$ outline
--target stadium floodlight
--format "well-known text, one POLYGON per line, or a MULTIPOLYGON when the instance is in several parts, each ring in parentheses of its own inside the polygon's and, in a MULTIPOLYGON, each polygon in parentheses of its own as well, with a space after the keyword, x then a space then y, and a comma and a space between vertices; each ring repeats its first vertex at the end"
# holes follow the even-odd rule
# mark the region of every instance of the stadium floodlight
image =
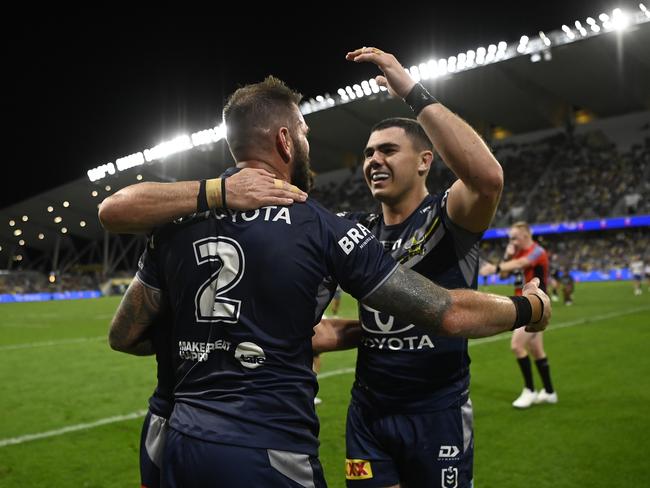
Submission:
POLYGON ((9 221, 9 226, 13 226, 11 227, 15 226, 15 222, 13 219, 9 221))
POLYGON ((447 70, 450 72, 455 72, 457 68, 456 66, 456 62, 457 60, 456 56, 450 56, 447 60, 447 70))
POLYGON ((507 42, 505 41, 500 41, 498 44, 498 51, 502 51, 505 52, 507 48, 507 42))
POLYGON ((598 17, 600 21, 604 23, 605 22, 609 21, 609 16, 605 13, 601 13, 598 17))
POLYGON ((349 98, 349 99, 353 100, 357 98, 354 92, 350 86, 349 85, 345 87, 346 92, 349 98))
POLYGON ((0 253, 2 250, 2 246, 0 246, 0 253))
POLYGON ((119 171, 123 171, 130 168, 144 164, 145 160, 142 152, 139 152, 123 157, 117 159, 115 163, 119 171))
POLYGON ((539 31, 539 36, 540 38, 547 47, 551 45, 551 41, 550 40, 543 31, 539 31))
POLYGON ((467 58, 466 53, 459 53, 457 57, 457 64, 458 70, 464 70, 466 66, 466 60, 467 58))
POLYGON ((56 281, 56 277, 54 273, 50 273, 48 279, 50 283, 54 283, 56 281))
POLYGON ((24 246, 25 244, 25 240, 21 239, 20 239, 18 243, 19 243, 20 246, 24 246))
POLYGON ((143 178, 144 177, 140 174, 137 174, 136 176, 136 180, 141 181, 143 178))
POLYGON ((431 77, 430 74, 429 67, 427 63, 421 63, 418 65, 418 69, 420 73, 420 75, 423 80, 427 80, 431 77))
MULTIPOLYGON (((92 198, 93 197, 97 197, 98 196, 98 192, 95 190, 94 189, 91 193, 92 198)), ((50 206, 49 208, 51 208, 50 206)))
POLYGON ((362 98, 364 95, 363 90, 362 90, 360 85, 358 84, 354 84, 352 87, 354 91, 357 98, 362 98))
POLYGON ((628 27, 630 21, 629 16, 625 13, 619 8, 613 9, 612 18, 612 25, 615 30, 621 31, 628 27))
POLYGON ((64 201, 63 203, 63 207, 67 208, 70 205, 68 201, 64 201))
POLYGON ((380 90, 380 88, 375 78, 371 78, 369 81, 369 84, 372 91, 372 93, 378 93, 380 90))
POLYGON ((539 52, 534 52, 536 53, 532 53, 530 58, 531 62, 535 63, 541 61, 542 58, 539 52))
POLYGON ((22 221, 25 222, 26 222, 30 219, 29 218, 27 215, 23 215, 22 217, 22 221))
POLYGON ((588 17, 586 20, 587 24, 592 25, 596 24, 596 22, 592 17, 588 17))
POLYGON ((362 89, 365 95, 366 96, 370 96, 372 93, 369 83, 367 80, 364 80, 361 84, 362 89))
POLYGON ((180 135, 168 141, 165 141, 149 149, 144 149, 144 157, 147 162, 150 162, 156 160, 161 160, 171 155, 188 150, 194 147, 189 136, 187 135, 180 135))
POLYGON ((648 17, 650 18, 650 12, 643 3, 639 3, 639 7, 642 12, 648 17))
POLYGON ((476 64, 480 65, 484 64, 485 60, 485 48, 480 47, 477 49, 476 64))
POLYGON ((23 257, 23 256, 19 254, 19 255, 14 256, 14 260, 17 261, 22 261, 23 257))
POLYGON ((587 32, 585 28, 584 28, 579 20, 576 20, 574 24, 575 24, 576 28, 583 37, 587 36, 587 32))
POLYGON ((63 220, 62 217, 58 216, 57 215, 54 219, 54 222, 58 224, 59 223, 63 220))
POLYGON ((528 36, 524 35, 522 35, 518 46, 517 48, 517 52, 521 54, 525 53, 527 49, 527 47, 529 40, 528 36))
POLYGON ((575 34, 573 32, 566 24, 562 25, 562 29, 565 33, 569 40, 573 40, 575 38, 575 34))
POLYGON ((447 73, 447 59, 445 58, 440 58, 438 62, 438 71, 440 75, 443 75, 447 73))
POLYGON ((61 232, 64 234, 68 232, 66 231, 68 231, 66 227, 62 227, 61 230, 61 232))
POLYGON ((82 220, 81 222, 80 220, 80 227, 82 227, 82 228, 86 226, 86 222, 82 220))
POLYGON ((591 26, 591 30, 595 33, 597 33, 601 30, 600 26, 596 24, 592 24, 591 26))
POLYGON ((52 213, 54 209, 52 206, 48 206, 47 208, 47 212, 50 213, 52 213))
POLYGON ((106 185, 105 187, 105 191, 109 192, 111 191, 111 187, 110 185, 106 185))
POLYGON ((22 230, 20 229, 15 229, 13 233, 14 236, 18 237, 18 236, 22 235, 22 230))
POLYGON ((46 237, 45 236, 43 233, 39 233, 38 235, 38 239, 41 240, 42 240, 46 237))

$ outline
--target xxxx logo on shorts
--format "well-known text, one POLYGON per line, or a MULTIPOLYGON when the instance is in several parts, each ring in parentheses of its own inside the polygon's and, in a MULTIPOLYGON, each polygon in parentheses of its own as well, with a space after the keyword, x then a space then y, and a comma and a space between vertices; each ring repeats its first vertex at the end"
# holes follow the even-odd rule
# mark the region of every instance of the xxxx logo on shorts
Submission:
POLYGON ((371 466, 369 461, 365 460, 353 459, 346 459, 345 465, 346 479, 351 480, 369 479, 373 477, 371 466))

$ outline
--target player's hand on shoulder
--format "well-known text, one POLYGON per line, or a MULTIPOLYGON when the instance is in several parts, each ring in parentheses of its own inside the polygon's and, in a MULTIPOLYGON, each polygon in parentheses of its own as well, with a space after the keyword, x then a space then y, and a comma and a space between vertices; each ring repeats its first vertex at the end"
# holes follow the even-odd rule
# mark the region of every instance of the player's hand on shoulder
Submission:
POLYGON ((548 295, 539 288, 539 278, 533 278, 530 282, 526 283, 522 291, 522 295, 530 300, 533 312, 530 324, 526 326, 526 331, 531 332, 536 332, 543 331, 547 326, 550 321, 552 313, 552 308, 551 301, 548 295))
POLYGON ((270 205, 290 205, 296 202, 304 202, 307 198, 307 194, 294 185, 277 178, 271 173, 263 169, 255 168, 243 168, 243 169, 229 177, 225 181, 227 207, 236 210, 251 210, 270 205))

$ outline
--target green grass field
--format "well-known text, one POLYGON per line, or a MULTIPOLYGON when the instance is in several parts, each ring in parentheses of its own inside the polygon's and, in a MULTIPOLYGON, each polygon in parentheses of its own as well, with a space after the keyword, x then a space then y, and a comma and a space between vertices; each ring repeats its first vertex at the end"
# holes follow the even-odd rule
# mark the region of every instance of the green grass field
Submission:
MULTIPOLYGON (((647 434, 650 429, 650 293, 633 297, 631 283, 577 284, 574 307, 555 306, 553 322, 544 339, 560 401, 557 405, 538 406, 518 412, 509 405, 522 388, 519 372, 509 348, 509 334, 469 343, 472 361, 472 396, 475 414, 475 485, 480 488, 535 487, 640 487, 650 479, 650 441, 647 434)), ((109 350, 105 337, 108 324, 119 298, 97 300, 0 305, 0 487, 138 487, 138 446, 142 415, 156 378, 153 359, 132 357, 109 350)), ((344 487, 344 423, 356 354, 352 351, 324 354, 320 382, 321 458, 330 487, 344 487)), ((344 296, 342 314, 355 316, 355 301, 344 296)), ((500 288, 492 291, 508 293, 510 289, 500 288)))

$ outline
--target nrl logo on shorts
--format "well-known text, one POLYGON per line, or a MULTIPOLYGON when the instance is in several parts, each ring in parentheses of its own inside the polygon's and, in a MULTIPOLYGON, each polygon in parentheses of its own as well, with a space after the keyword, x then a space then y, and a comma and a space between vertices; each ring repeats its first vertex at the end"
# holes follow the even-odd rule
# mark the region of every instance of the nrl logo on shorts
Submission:
POLYGON ((458 469, 455 467, 449 467, 441 470, 441 488, 458 488, 458 469))

